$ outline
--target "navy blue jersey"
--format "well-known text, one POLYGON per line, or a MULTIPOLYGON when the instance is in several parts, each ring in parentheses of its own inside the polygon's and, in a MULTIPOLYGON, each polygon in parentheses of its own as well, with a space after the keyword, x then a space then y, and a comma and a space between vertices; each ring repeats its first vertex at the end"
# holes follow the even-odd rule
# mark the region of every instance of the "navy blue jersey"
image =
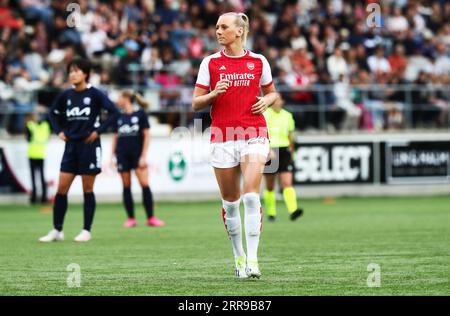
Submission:
POLYGON ((50 121, 55 132, 59 134, 62 130, 68 139, 76 141, 85 139, 95 130, 99 134, 105 131, 117 118, 120 114, 120 112, 108 97, 98 89, 88 85, 87 89, 80 91, 73 89, 68 89, 62 92, 56 99, 50 109, 49 114, 50 121), (107 110, 108 114, 107 119, 102 122, 100 120, 101 109, 107 110))
POLYGON ((147 116, 145 112, 141 110, 137 110, 129 114, 125 113, 121 113, 115 124, 114 129, 118 136, 116 149, 116 153, 125 152, 133 152, 139 155, 141 154, 143 142, 143 130, 150 128, 147 116))

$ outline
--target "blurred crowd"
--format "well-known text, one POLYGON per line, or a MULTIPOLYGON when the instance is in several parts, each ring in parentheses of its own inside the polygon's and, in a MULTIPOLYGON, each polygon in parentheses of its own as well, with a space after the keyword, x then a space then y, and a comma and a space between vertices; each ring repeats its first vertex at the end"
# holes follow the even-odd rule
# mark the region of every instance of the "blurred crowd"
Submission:
MULTIPOLYGON (((66 65, 76 54, 90 58, 96 64, 90 82, 100 86, 114 85, 159 88, 162 108, 190 106, 190 94, 178 89, 179 85, 193 86, 202 58, 220 49, 215 38, 215 25, 220 13, 231 11, 245 12, 250 17, 250 31, 246 47, 254 52, 264 54, 269 61, 277 85, 290 109, 302 111, 295 115, 300 129, 316 128, 319 123, 318 107, 325 108, 327 126, 332 129, 371 129, 402 128, 405 123, 405 107, 413 110, 410 120, 414 126, 426 125, 449 126, 450 93, 447 88, 450 82, 450 2, 443 0, 416 1, 398 0, 375 1, 317 0, 276 1, 262 0, 251 1, 243 0, 110 0, 79 0, 0 0, 0 128, 7 107, 26 112, 36 104, 29 91, 39 90, 37 103, 48 106, 55 92, 48 88, 67 88, 66 65), (420 84, 420 88, 411 91, 402 88, 404 84, 420 84), (7 87, 24 92, 19 94, 10 92, 7 87), (327 85, 327 90, 317 89, 321 85, 327 85)), ((20 130, 23 122, 16 120, 12 130, 20 130)))

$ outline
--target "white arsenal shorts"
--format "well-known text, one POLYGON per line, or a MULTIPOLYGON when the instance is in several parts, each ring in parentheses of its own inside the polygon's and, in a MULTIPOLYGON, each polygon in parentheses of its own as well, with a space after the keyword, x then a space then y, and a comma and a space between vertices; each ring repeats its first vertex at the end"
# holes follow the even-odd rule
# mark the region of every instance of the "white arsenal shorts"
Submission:
POLYGON ((211 153, 210 157, 211 165, 216 168, 230 168, 239 165, 245 155, 252 154, 257 154, 263 156, 267 161, 270 150, 270 143, 267 137, 257 137, 246 140, 240 140, 211 143, 211 153))

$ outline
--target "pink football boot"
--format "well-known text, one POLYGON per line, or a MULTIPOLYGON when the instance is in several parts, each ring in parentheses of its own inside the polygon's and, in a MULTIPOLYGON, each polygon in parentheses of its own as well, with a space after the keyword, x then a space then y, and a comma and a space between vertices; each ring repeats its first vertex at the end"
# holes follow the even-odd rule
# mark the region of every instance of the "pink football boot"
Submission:
POLYGON ((131 228, 136 227, 137 223, 137 221, 133 218, 127 218, 129 219, 125 222, 123 226, 126 228, 131 228))
POLYGON ((154 216, 153 216, 149 218, 147 222, 147 226, 153 226, 160 227, 165 225, 165 222, 161 220, 160 220, 154 216))

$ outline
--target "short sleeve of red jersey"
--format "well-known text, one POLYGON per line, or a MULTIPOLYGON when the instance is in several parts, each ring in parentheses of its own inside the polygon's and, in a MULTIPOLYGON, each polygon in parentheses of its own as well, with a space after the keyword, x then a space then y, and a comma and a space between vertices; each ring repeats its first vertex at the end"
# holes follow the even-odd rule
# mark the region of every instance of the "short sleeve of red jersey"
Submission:
POLYGON ((260 82, 261 87, 265 88, 271 85, 273 81, 272 77, 271 70, 270 66, 267 60, 263 55, 259 55, 262 61, 262 72, 260 82))
POLYGON ((210 86, 210 77, 209 66, 210 58, 208 57, 201 62, 198 74, 197 80, 195 86, 208 90, 209 90, 210 86))

